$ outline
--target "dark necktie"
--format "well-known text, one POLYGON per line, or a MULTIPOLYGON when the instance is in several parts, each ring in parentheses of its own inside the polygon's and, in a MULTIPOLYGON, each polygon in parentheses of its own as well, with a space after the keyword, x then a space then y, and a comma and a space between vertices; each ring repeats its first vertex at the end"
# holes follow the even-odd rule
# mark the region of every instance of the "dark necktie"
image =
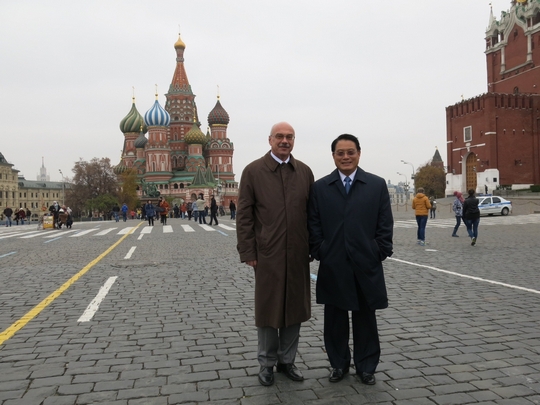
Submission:
POLYGON ((351 181, 350 177, 347 176, 345 179, 345 189, 347 194, 349 193, 351 186, 351 181))

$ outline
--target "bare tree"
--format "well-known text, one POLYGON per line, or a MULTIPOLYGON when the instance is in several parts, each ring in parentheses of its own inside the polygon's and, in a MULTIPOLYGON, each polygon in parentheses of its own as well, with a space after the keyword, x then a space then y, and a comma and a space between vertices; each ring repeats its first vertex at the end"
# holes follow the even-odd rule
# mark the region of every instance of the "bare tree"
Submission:
POLYGON ((118 182, 109 158, 94 158, 90 161, 85 161, 81 158, 74 166, 72 170, 74 174, 70 188, 67 191, 67 199, 72 209, 78 214, 84 212, 90 208, 88 203, 100 196, 109 195, 117 202, 118 196, 118 182))

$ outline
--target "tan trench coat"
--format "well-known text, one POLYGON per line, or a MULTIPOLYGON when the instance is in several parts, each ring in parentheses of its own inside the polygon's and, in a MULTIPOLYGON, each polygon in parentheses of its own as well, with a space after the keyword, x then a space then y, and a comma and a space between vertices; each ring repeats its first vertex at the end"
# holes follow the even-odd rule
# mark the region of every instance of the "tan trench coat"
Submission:
POLYGON ((237 227, 238 249, 241 262, 257 260, 258 264, 255 273, 255 323, 257 327, 268 327, 279 328, 304 322, 311 317, 310 279, 309 270, 309 250, 307 220, 307 209, 310 187, 314 180, 311 168, 291 156, 289 164, 281 165, 269 153, 250 164, 243 171, 240 182, 237 215, 237 227))

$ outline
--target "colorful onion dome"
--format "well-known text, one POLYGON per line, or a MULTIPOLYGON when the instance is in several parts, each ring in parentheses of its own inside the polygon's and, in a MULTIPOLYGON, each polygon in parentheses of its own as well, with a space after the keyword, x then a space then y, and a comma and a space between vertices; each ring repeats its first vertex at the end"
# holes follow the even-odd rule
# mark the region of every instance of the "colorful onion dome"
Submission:
POLYGON ((119 175, 123 173, 127 170, 127 166, 124 165, 123 160, 118 164, 118 165, 113 168, 113 170, 115 173, 115 174, 119 175))
POLYGON ((182 48, 180 49, 185 49, 186 45, 185 44, 181 39, 179 33, 179 38, 175 44, 174 43, 174 47, 175 49, 182 48))
POLYGON ((211 125, 221 124, 222 125, 226 125, 228 124, 230 119, 228 114, 222 106, 218 96, 218 100, 215 106, 209 114, 208 117, 208 123, 211 125))
POLYGON ((148 131, 142 117, 138 111, 135 105, 134 98, 133 100, 132 107, 128 114, 123 118, 120 124, 120 128, 123 134, 124 133, 139 132, 142 124, 144 133, 148 131))
POLYGON ((156 100, 152 108, 145 113, 144 120, 147 126, 168 126, 170 122, 170 117, 169 113, 162 108, 159 103, 157 99, 157 93, 156 95, 156 100))
POLYGON ((149 140, 145 137, 143 132, 140 132, 139 136, 135 139, 134 144, 135 148, 144 148, 146 144, 148 141, 149 140))
POLYGON ((206 143, 206 137, 196 124, 195 122, 194 122, 192 127, 185 136, 184 139, 187 144, 198 144, 205 145, 206 143))

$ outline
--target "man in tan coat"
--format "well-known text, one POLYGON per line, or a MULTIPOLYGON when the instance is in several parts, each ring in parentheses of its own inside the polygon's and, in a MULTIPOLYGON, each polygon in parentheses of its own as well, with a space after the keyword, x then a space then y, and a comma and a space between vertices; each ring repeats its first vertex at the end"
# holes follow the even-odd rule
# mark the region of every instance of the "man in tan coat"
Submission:
POLYGON ((309 261, 309 247, 307 221, 307 207, 311 185, 314 180, 311 169, 291 155, 295 139, 294 129, 287 123, 283 122, 273 125, 269 138, 271 149, 267 154, 246 166, 241 176, 237 215, 237 235, 240 260, 253 268, 255 272, 255 323, 258 329, 258 360, 261 366, 258 378, 261 384, 266 386, 274 384, 273 366, 292 380, 301 382, 304 378, 294 363, 298 344, 300 324, 311 317, 309 261))

